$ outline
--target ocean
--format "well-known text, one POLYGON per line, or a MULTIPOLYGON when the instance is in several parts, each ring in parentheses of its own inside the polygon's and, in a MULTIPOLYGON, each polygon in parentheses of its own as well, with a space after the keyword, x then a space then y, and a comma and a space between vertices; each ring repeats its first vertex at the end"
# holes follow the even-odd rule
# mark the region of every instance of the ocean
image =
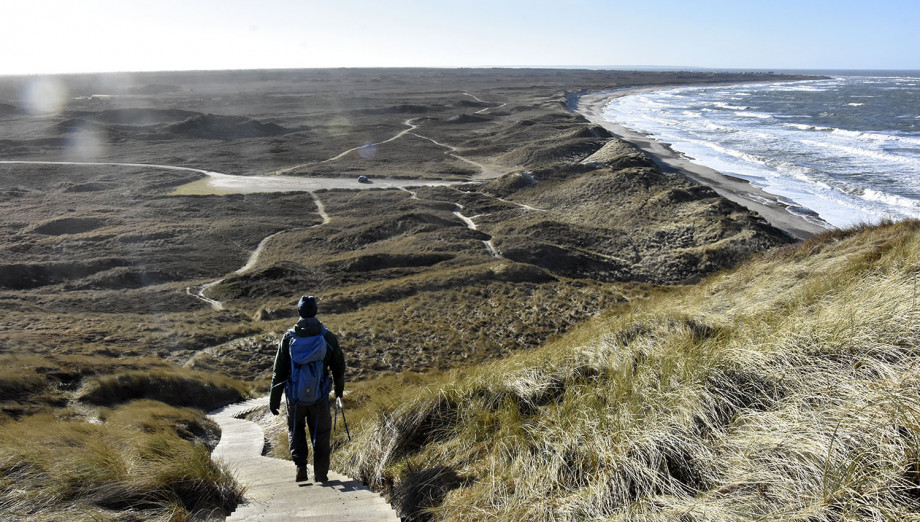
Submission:
POLYGON ((875 223, 885 219, 920 218, 920 72, 847 74, 826 79, 781 83, 676 88, 628 95, 613 100, 606 110, 606 119, 670 144, 672 148, 698 163, 732 176, 743 178, 771 193, 817 213, 825 222, 840 228, 862 223, 875 223))

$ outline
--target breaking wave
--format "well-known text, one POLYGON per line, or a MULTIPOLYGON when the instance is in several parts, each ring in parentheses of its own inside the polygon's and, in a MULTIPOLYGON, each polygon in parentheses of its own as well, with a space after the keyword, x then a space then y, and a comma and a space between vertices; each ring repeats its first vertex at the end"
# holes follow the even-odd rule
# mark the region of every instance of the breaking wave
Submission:
POLYGON ((685 87, 616 98, 607 108, 606 118, 665 142, 697 162, 730 175, 741 177, 816 213, 831 224, 840 227, 883 219, 920 218, 920 126, 917 122, 920 105, 919 77, 900 75, 896 77, 872 76, 845 76, 804 82, 708 87, 685 87))

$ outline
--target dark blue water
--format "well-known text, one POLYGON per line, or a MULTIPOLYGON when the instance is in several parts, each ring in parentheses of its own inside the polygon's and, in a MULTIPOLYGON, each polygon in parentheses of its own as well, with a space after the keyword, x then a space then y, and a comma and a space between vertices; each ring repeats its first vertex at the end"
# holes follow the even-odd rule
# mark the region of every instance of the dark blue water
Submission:
POLYGON ((624 126, 650 134, 702 164, 730 175, 745 178, 769 192, 785 197, 818 213, 826 221, 838 227, 884 219, 920 218, 920 73, 900 73, 888 75, 849 75, 804 82, 680 88, 632 95, 614 100, 607 109, 606 117, 624 126))

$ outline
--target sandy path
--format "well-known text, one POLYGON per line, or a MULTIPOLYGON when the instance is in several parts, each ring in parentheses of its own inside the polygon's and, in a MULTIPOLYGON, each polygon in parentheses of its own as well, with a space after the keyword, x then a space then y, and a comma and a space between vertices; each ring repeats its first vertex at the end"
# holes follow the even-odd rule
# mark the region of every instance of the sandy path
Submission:
MULTIPOLYGON (((212 459, 227 466, 240 484, 246 487, 245 504, 241 505, 228 517, 227 521, 284 520, 350 521, 363 520, 399 521, 395 511, 382 497, 366 488, 358 481, 334 472, 327 474, 330 480, 326 483, 294 482, 295 466, 289 461, 262 456, 265 434, 258 424, 238 418, 255 409, 268 405, 267 396, 225 407, 210 413, 208 417, 219 425, 222 431, 219 443, 212 453, 212 459)), ((311 466, 308 473, 313 477, 313 471, 311 466)))
MULTIPOLYGON (((372 145, 377 146, 391 142, 418 128, 418 126, 412 123, 415 118, 404 120, 404 125, 408 125, 408 128, 401 131, 392 137, 386 140, 374 143, 372 145)), ((333 157, 323 161, 323 163, 334 161, 342 158, 350 153, 358 150, 364 146, 363 145, 345 151, 333 157)), ((293 167, 290 169, 285 170, 291 170, 299 167, 293 167)))
POLYGON ((472 98, 478 102, 483 103, 489 103, 485 101, 472 94, 467 92, 463 92, 462 94, 468 96, 472 98))
POLYGON ((503 104, 497 106, 491 107, 487 107, 480 110, 474 112, 474 114, 483 114, 488 111, 493 109, 497 109, 505 106, 508 103, 501 103, 503 104))
POLYGON ((153 168, 168 170, 194 172, 209 175, 229 176, 228 175, 196 168, 155 164, 133 163, 109 162, 76 162, 54 161, 5 160, 0 160, 0 164, 44 165, 89 166, 105 166, 128 167, 153 168))
MULTIPOLYGON (((262 239, 255 250, 251 254, 245 265, 235 271, 234 274, 241 274, 253 268, 257 263, 260 255, 267 243, 273 238, 278 235, 290 230, 282 230, 274 233, 262 239)), ((208 285, 213 286, 213 283, 208 285)))
MULTIPOLYGON (((463 206, 458 203, 456 204, 456 210, 452 213, 464 222, 470 230, 478 231, 476 223, 472 220, 478 216, 468 217, 462 214, 463 206)), ((495 258, 501 258, 502 256, 498 249, 494 245, 493 241, 490 236, 490 239, 482 241, 490 255, 495 258)))
POLYGON ((417 193, 417 192, 407 189, 409 188, 404 187, 400 187, 400 190, 402 190, 410 194, 410 199, 417 200, 419 199, 417 193))
MULTIPOLYGON (((302 230, 299 228, 294 228, 276 232, 267 236, 261 240, 257 247, 251 254, 245 265, 233 272, 233 274, 241 274, 255 267, 264 248, 271 239, 281 234, 298 230, 302 230)), ((201 286, 197 293, 193 293, 190 286, 186 288, 186 293, 207 303, 215 310, 221 310, 224 308, 222 302, 208 298, 205 294, 206 290, 222 282, 225 279, 220 279, 201 286)), ((321 226, 329 223, 331 219, 325 210, 324 204, 315 193, 309 192, 317 207, 317 212, 322 219, 322 222, 312 226, 314 227, 321 226)))
MULTIPOLYGON (((317 212, 323 220, 319 225, 324 225, 329 223, 331 219, 329 215, 326 213, 324 205, 315 192, 310 192, 311 195, 317 207, 317 212)), ((318 224, 314 226, 319 226, 318 224)))
POLYGON ((534 207, 533 206, 509 200, 502 198, 495 198, 500 201, 518 206, 521 208, 530 211, 545 212, 548 210, 534 207))
MULTIPOLYGON (((412 122, 417 118, 410 118, 403 122, 408 128, 403 130, 386 140, 374 143, 371 145, 376 146, 391 142, 418 128, 419 127, 412 122)), ((357 151, 367 145, 362 145, 347 150, 335 156, 322 161, 320 163, 325 163, 335 161, 341 159, 351 153, 357 151)), ((275 171, 271 174, 276 175, 294 171, 301 168, 315 164, 313 163, 305 163, 275 171)))
POLYGON ((446 154, 458 160, 471 164, 480 170, 480 175, 476 177, 479 179, 494 179, 506 173, 509 169, 504 169, 492 167, 485 164, 474 161, 459 155, 456 147, 440 142, 432 138, 413 132, 412 135, 430 142, 438 146, 448 149, 449 152, 446 154))
MULTIPOLYGON (((301 228, 293 228, 276 232, 262 239, 255 250, 251 254, 246 264, 242 267, 234 272, 234 274, 241 274, 251 269, 257 264, 259 257, 267 243, 274 237, 287 232, 301 230, 301 228)), ((329 223, 331 219, 325 210, 324 205, 315 192, 309 192, 317 208, 317 213, 321 216, 322 222, 309 228, 325 225, 329 223)))
POLYGON ((223 304, 220 301, 208 298, 205 294, 205 291, 218 284, 224 281, 221 279, 199 286, 195 292, 192 291, 193 287, 191 286, 185 287, 186 294, 202 301, 211 306, 212 309, 217 310, 224 310, 223 304))
POLYGON ((485 165, 463 157, 456 154, 458 149, 452 146, 445 144, 434 139, 417 133, 412 133, 412 135, 430 142, 438 146, 448 149, 451 152, 447 153, 451 157, 470 164, 480 169, 480 170, 484 172, 488 169, 485 165))
MULTIPOLYGON (((504 103, 496 106, 487 107, 474 112, 474 114, 482 114, 492 109, 497 109, 503 107, 508 104, 504 103)), ((462 94, 468 96, 481 103, 489 103, 472 94, 467 92, 463 92, 462 94)))
POLYGON ((833 228, 808 209, 799 207, 785 198, 766 192, 745 180, 725 175, 708 167, 694 163, 665 144, 643 134, 613 123, 604 117, 604 110, 611 100, 617 97, 664 88, 652 88, 626 89, 608 92, 588 94, 579 97, 577 111, 590 121, 605 128, 618 137, 632 144, 650 155, 661 168, 667 171, 675 171, 696 182, 711 187, 720 195, 758 213, 774 226, 799 239, 804 239, 833 228))

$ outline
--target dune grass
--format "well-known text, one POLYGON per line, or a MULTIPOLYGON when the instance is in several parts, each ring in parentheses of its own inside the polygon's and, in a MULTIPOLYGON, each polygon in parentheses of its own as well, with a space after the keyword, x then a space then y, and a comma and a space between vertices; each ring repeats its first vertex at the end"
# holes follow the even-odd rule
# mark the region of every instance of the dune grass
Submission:
POLYGON ((217 427, 206 421, 200 411, 184 408, 175 408, 159 402, 142 400, 103 410, 90 423, 81 418, 63 418, 54 415, 40 414, 0 425, 0 516, 6 519, 59 520, 63 517, 81 519, 114 519, 126 516, 145 519, 182 520, 224 515, 242 499, 242 492, 229 474, 210 460, 210 449, 200 438, 217 439, 217 427))
POLYGON ((206 419, 206 410, 241 399, 249 394, 249 385, 221 375, 181 368, 161 360, 55 354, 47 356, 2 356, 3 369, 0 373, 1 405, 5 414, 0 419, 0 520, 59 520, 69 518, 80 520, 183 520, 225 516, 242 498, 242 489, 227 471, 211 461, 210 453, 220 437, 219 428, 206 419))
POLYGON ((134 399, 142 398, 158 400, 173 405, 190 406, 194 405, 206 410, 242 400, 247 392, 247 387, 240 382, 222 375, 180 368, 169 368, 155 372, 138 370, 94 377, 87 380, 77 394, 78 399, 84 402, 97 405, 111 405, 134 399))
POLYGON ((917 293, 920 273, 920 222, 907 222, 833 233, 760 257, 731 272, 715 276, 694 287, 663 290, 643 301, 612 306, 606 314, 540 349, 484 366, 355 393, 355 440, 333 454, 339 468, 389 492, 395 504, 411 519, 630 520, 884 520, 917 518, 920 513, 920 313, 917 293))

